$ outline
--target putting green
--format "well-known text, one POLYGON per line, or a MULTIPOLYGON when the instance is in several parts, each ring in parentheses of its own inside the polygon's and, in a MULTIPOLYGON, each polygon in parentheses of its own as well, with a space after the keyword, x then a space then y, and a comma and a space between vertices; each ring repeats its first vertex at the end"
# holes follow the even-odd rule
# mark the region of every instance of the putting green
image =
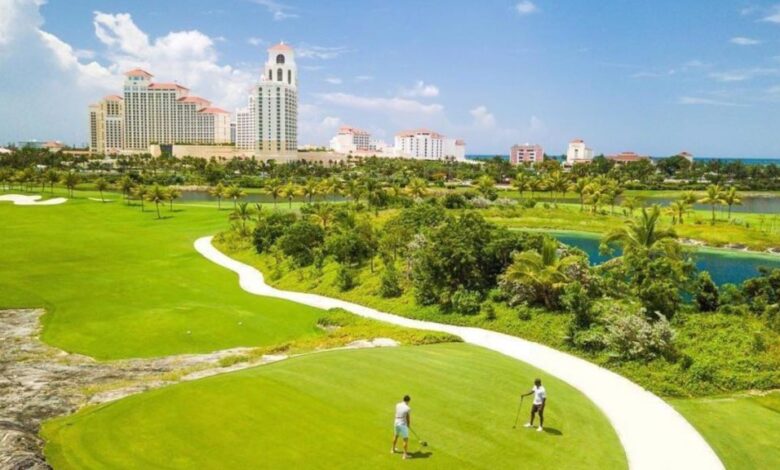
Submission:
MULTIPOLYGON (((322 353, 290 359, 283 362, 160 389, 87 410, 45 424, 42 433, 47 441, 46 456, 56 469, 127 468, 338 468, 342 469, 395 468, 402 463, 399 455, 390 455, 393 406, 405 392, 412 396, 412 426, 430 445, 423 449, 413 440, 414 459, 405 463, 420 468, 600 468, 626 468, 627 464, 617 436, 602 414, 580 393, 556 379, 542 375, 548 390, 547 433, 513 426, 518 396, 540 372, 522 363, 477 347, 461 344, 439 345, 322 353)), ((530 404, 525 400, 521 421, 526 420, 530 404)))
POLYGON ((780 437, 780 391, 765 396, 708 398, 684 400, 672 400, 671 402, 696 428, 706 438, 728 469, 761 469, 780 468, 780 447, 777 442, 780 437))
POLYGON ((79 198, 57 206, 29 207, 0 203, 0 220, 3 226, 0 247, 4 269, 0 269, 0 308, 42 307, 46 309, 42 338, 48 343, 63 349, 103 359, 158 356, 181 353, 207 352, 231 347, 268 345, 319 333, 315 322, 323 311, 287 301, 247 295, 238 285, 235 275, 202 258, 191 245, 198 237, 225 229, 228 211, 218 211, 214 208, 183 208, 173 213, 162 207, 162 214, 172 218, 157 221, 155 212, 122 204, 119 194, 106 196, 118 201, 110 205, 79 198))

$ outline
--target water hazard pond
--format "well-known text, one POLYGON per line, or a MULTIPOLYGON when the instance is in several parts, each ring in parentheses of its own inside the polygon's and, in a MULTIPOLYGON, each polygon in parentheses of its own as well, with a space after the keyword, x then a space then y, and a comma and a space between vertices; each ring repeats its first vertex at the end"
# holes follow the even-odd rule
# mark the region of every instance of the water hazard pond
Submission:
MULTIPOLYGON (((753 253, 745 253, 725 250, 698 248, 694 256, 698 270, 705 270, 710 273, 714 282, 719 285, 730 283, 738 284, 749 278, 756 277, 759 273, 759 267, 780 268, 780 256, 767 254, 753 253)), ((587 253, 592 264, 599 264, 618 254, 616 251, 612 256, 599 254, 600 235, 576 232, 563 232, 549 231, 548 233, 564 243, 581 249, 587 253)))

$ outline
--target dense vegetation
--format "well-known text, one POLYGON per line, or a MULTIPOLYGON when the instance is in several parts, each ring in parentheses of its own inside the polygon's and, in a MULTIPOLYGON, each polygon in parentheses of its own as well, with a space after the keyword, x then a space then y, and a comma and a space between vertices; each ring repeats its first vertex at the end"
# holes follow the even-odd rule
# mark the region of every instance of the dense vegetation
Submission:
POLYGON ((477 210, 447 209, 453 198, 448 196, 376 213, 355 203, 335 204, 320 202, 304 206, 299 213, 256 210, 241 203, 232 216, 234 229, 221 237, 223 246, 257 264, 283 287, 306 288, 376 306, 401 314, 455 323, 477 325, 523 336, 575 352, 616 369, 651 388, 666 394, 683 395, 756 388, 771 389, 780 385, 780 270, 766 272, 739 285, 715 286, 706 272, 696 273, 689 250, 681 246, 674 229, 660 226, 661 210, 656 206, 641 209, 636 217, 603 237, 603 250, 621 249, 622 255, 605 264, 591 267, 585 254, 538 233, 511 231, 487 221, 477 210), (245 250, 250 244, 254 255, 245 250))

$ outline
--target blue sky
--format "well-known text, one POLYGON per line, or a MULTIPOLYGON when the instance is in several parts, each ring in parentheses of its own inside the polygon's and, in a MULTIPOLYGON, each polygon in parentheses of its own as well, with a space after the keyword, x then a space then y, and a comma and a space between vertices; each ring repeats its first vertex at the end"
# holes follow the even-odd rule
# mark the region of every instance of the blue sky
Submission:
POLYGON ((244 105, 246 90, 257 78, 269 45, 283 40, 297 48, 300 74, 300 143, 324 144, 341 123, 369 129, 375 136, 389 140, 400 129, 424 126, 467 141, 468 153, 506 153, 512 143, 537 142, 550 153, 562 153, 569 139, 581 137, 599 154, 631 150, 644 154, 665 155, 687 150, 701 156, 780 157, 780 3, 740 1, 581 1, 340 1, 264 0, 139 2, 128 1, 0 0, 0 143, 34 138, 80 143, 87 140, 86 105, 106 94, 120 92, 122 71, 139 64, 163 81, 176 80, 228 110, 244 105))

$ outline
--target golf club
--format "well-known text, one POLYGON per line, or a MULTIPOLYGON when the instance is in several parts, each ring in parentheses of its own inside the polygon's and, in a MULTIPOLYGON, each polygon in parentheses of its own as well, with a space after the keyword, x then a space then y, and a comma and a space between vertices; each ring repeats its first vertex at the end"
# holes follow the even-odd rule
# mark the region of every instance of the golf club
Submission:
POLYGON ((514 422, 513 429, 517 429, 516 428, 519 418, 524 397, 525 396, 521 395, 520 400, 517 411, 516 416, 516 418, 514 422))
POLYGON ((422 447, 427 447, 428 445, 427 441, 425 441, 421 440, 418 434, 410 426, 410 429, 416 438, 419 442, 422 447))

